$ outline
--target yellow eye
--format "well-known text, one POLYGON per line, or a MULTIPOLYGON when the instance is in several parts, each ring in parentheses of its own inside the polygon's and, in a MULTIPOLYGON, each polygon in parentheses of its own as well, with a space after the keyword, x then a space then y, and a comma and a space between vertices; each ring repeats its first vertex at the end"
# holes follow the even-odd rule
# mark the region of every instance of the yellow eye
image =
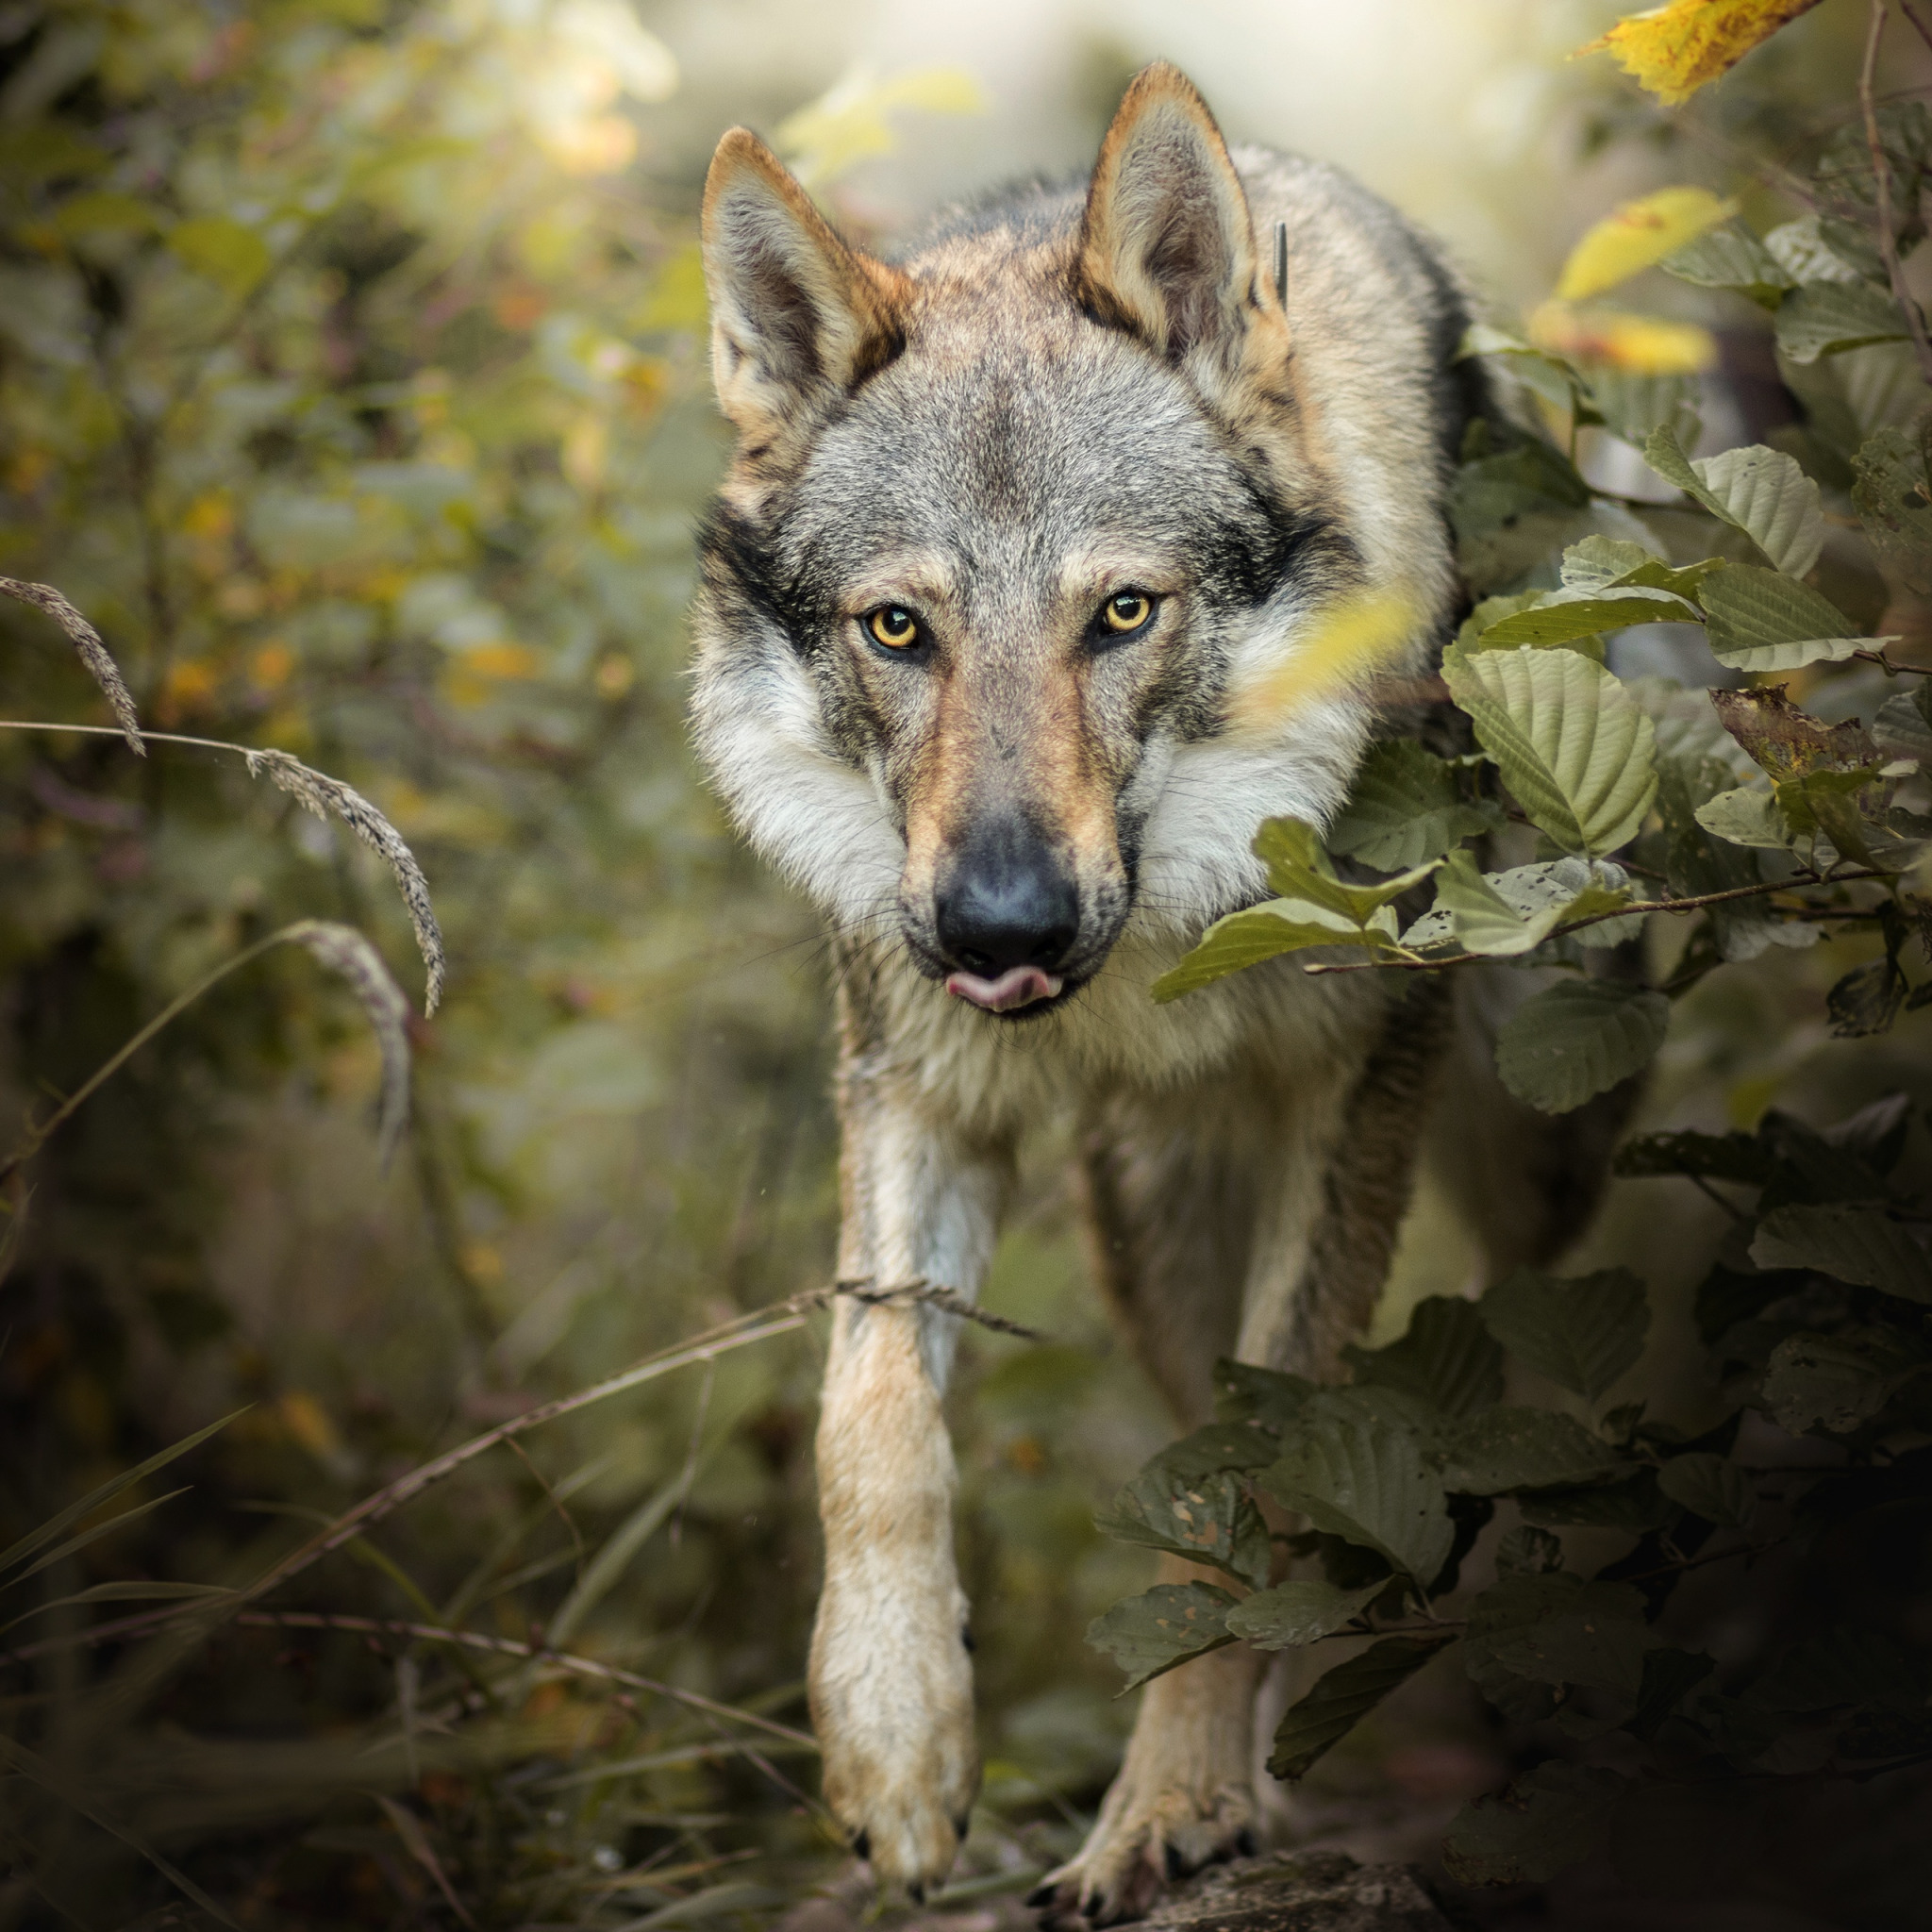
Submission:
POLYGON ((1102 607, 1101 619, 1104 627, 1116 635, 1125 635, 1141 630, 1150 621, 1154 611, 1154 600, 1144 593, 1127 591, 1114 595, 1102 607))
POLYGON ((911 613, 900 607, 890 606, 877 608, 868 615, 865 621, 868 631, 874 641, 891 649, 903 650, 916 643, 920 637, 920 626, 911 613))

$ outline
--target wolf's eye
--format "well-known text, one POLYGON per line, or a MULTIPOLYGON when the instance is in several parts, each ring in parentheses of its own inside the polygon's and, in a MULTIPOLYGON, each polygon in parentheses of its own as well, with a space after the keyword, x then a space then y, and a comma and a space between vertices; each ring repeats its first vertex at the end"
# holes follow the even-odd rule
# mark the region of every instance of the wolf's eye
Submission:
POLYGON ((1125 591, 1114 595, 1101 608, 1100 618, 1102 629, 1115 636, 1124 636, 1141 630, 1152 618, 1155 607, 1153 599, 1143 592, 1125 591))
POLYGON ((864 620, 868 632, 876 642, 892 650, 904 650, 918 642, 921 636, 920 625, 910 612, 898 606, 886 606, 874 609, 864 620))

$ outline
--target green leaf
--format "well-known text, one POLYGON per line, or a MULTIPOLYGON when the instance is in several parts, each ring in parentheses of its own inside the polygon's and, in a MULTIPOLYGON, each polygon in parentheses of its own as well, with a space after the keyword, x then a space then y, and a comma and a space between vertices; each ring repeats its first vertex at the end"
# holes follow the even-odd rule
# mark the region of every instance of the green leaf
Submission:
POLYGON ((1496 1067, 1504 1085, 1517 1098, 1547 1113, 1566 1113, 1640 1072, 1661 1047, 1669 1026, 1670 1002, 1661 994, 1611 980, 1572 980, 1557 984, 1525 1001, 1497 1033, 1496 1067))
POLYGON ((1756 673, 1793 669, 1816 661, 1844 661, 1854 651, 1894 640, 1864 639, 1825 597, 1794 578, 1750 565, 1736 565, 1715 575, 1702 592, 1712 653, 1728 666, 1756 673))
POLYGON ((271 268, 274 259, 267 244, 253 229, 224 216, 205 216, 180 222, 167 234, 167 246, 188 268, 216 283, 231 299, 241 300, 255 288, 271 268))
POLYGON ((1883 1408, 1897 1390, 1925 1366, 1922 1357, 1892 1330, 1869 1328, 1839 1331, 1831 1335, 1803 1333, 1787 1337, 1772 1351, 1761 1386, 1764 1406, 1780 1426, 1797 1435, 1818 1426, 1832 1434, 1850 1434, 1883 1408))
POLYGON ((1255 1586, 1267 1582, 1273 1553, 1266 1525, 1238 1477, 1228 1472, 1190 1477, 1166 1467, 1158 1457, 1118 1494, 1112 1510, 1096 1516, 1096 1526, 1106 1535, 1216 1566, 1255 1586))
POLYGON ((1399 955, 1394 915, 1385 910, 1374 916, 1374 924, 1361 928, 1347 917, 1303 901, 1280 899, 1225 916, 1209 926, 1197 945, 1152 983, 1151 993, 1156 1002, 1165 1004, 1233 974, 1291 951, 1325 946, 1366 946, 1377 954, 1399 955))
POLYGON ((1633 585, 1595 591, 1567 589, 1541 594, 1534 603, 1502 618, 1476 634, 1474 649, 1495 649, 1558 644, 1606 630, 1658 622, 1696 622, 1698 610, 1669 591, 1633 585))
POLYGON ((1641 449, 1651 434, 1667 425, 1681 441, 1694 441, 1699 428, 1697 410, 1702 390, 1696 376, 1678 374, 1657 374, 1603 366, 1591 370, 1591 395, 1606 425, 1618 437, 1641 449))
POLYGON ((1474 1887, 1546 1881, 1593 1852, 1606 1835, 1616 1805, 1629 1782, 1614 1771, 1551 1761, 1518 1778, 1503 1794, 1466 1805, 1452 1823, 1443 1842, 1444 1866, 1457 1882, 1474 1887))
POLYGON ((1318 908, 1363 927, 1394 900, 1430 875, 1437 867, 1426 862, 1391 878, 1373 883, 1345 882, 1338 878, 1316 829, 1301 820, 1287 817, 1266 820, 1254 836, 1253 850, 1269 867, 1270 883, 1277 893, 1318 908))
POLYGON ((1819 218, 1813 213, 1781 225, 1769 231, 1763 238, 1765 247, 1794 284, 1832 281, 1855 281, 1862 279, 1859 270, 1835 253, 1821 233, 1819 218))
POLYGON ((1493 1337, 1530 1368, 1593 1403, 1640 1360, 1648 1332, 1649 1313, 1643 1283, 1624 1269, 1609 1269, 1573 1278, 1557 1277, 1524 1266, 1488 1289, 1477 1307, 1493 1337))
POLYGON ((1774 793, 1758 786, 1745 786, 1716 793, 1695 808, 1696 823, 1713 835, 1733 844, 1757 849, 1790 850, 1794 835, 1778 808, 1774 793))
POLYGON ((1696 601, 1705 578, 1727 566, 1724 558, 1711 558, 1679 568, 1673 567, 1637 542, 1592 534, 1565 549, 1559 565, 1563 587, 1583 591, 1597 591, 1626 586, 1641 586, 1669 593, 1687 602, 1696 601))
POLYGON ((1742 1527, 1748 1523, 1757 1498, 1747 1474, 1728 1457, 1708 1452, 1694 1452, 1671 1457, 1659 1471, 1658 1481, 1662 1493, 1694 1514, 1720 1526, 1742 1527))
POLYGON ((1932 1304, 1932 1261, 1905 1227, 1870 1205, 1836 1203, 1783 1206, 1763 1218, 1751 1245, 1751 1257, 1761 1269, 1809 1268, 1841 1281, 1872 1288, 1914 1303, 1932 1304))
POLYGON ((1784 297, 1776 317, 1777 348, 1790 361, 1804 366, 1823 358, 1876 343, 1909 340, 1909 331, 1895 300, 1863 280, 1811 283, 1793 290, 1784 297))
POLYGON ((1415 1436, 1384 1421, 1333 1417, 1315 1426, 1306 1423, 1284 1440, 1283 1457, 1260 1475, 1260 1482, 1286 1507, 1305 1514, 1316 1527, 1379 1553, 1396 1569, 1425 1586, 1442 1567, 1455 1538, 1441 1480, 1424 1460, 1415 1436))
POLYGON ((1804 576, 1814 567, 1824 544, 1824 525, 1820 491, 1790 457, 1757 444, 1692 462, 1668 427, 1659 429, 1644 443, 1644 458, 1653 469, 1722 520, 1746 532, 1776 568, 1793 576, 1804 576))
POLYGON ((1495 828, 1503 822, 1501 808, 1491 800, 1465 804, 1458 796, 1454 767, 1411 740, 1392 740, 1372 745, 1358 772, 1350 798, 1328 831, 1328 848, 1381 871, 1410 870, 1451 850, 1463 840, 1495 828))
POLYGON ((1226 1625, 1227 1613, 1236 1607, 1237 1599, 1224 1589, 1199 1582, 1157 1585, 1142 1594, 1116 1604, 1090 1624, 1086 1642, 1108 1654, 1128 1675, 1121 1695, 1194 1657, 1234 1642, 1226 1625))
POLYGON ((1158 1470, 1168 1481, 1185 1484, 1224 1472, 1244 1472, 1264 1467, 1279 1455, 1277 1440, 1264 1429, 1247 1422, 1217 1422, 1196 1429, 1153 1457, 1143 1469, 1143 1474, 1158 1470))
POLYGON ((1345 1344, 1341 1356, 1353 1370, 1357 1383, 1385 1387, 1406 1393, 1446 1416, 1465 1416, 1500 1400, 1503 1391, 1501 1351, 1487 1330, 1474 1304, 1459 1296, 1430 1296, 1417 1303, 1402 1338, 1375 1351, 1345 1344))
POLYGON ((1281 1719, 1267 1765, 1272 1776, 1290 1781, 1298 1779, 1387 1696, 1402 1685, 1453 1640, 1453 1632, 1395 1636, 1380 1639, 1361 1654, 1328 1671, 1281 1719))
MULTIPOLYGON (((1412 949, 1452 936, 1467 950, 1494 957, 1514 957, 1533 950, 1562 924, 1619 909, 1630 902, 1631 892, 1619 869, 1589 864, 1574 858, 1521 867, 1500 874, 1482 874, 1469 852, 1457 851, 1439 874, 1435 907, 1404 934, 1404 943, 1412 949)), ((1579 943, 1590 944, 1592 938, 1579 935, 1579 943)))
POLYGON ((1775 309, 1793 278, 1759 239, 1737 221, 1708 230, 1658 264, 1667 274, 1696 286, 1732 290, 1768 308, 1775 309))
POLYGON ((1716 1668, 1716 1660, 1707 1655, 1660 1646, 1645 1653, 1642 1680, 1635 1709, 1624 1727, 1646 1742, 1655 1737, 1663 1721, 1673 1714, 1690 1690, 1709 1677, 1716 1668))
POLYGON ((1472 325, 1466 331, 1453 359, 1459 360, 1476 357, 1498 356, 1509 358, 1511 370, 1526 386, 1558 411, 1574 411, 1587 390, 1578 372, 1561 357, 1541 350, 1491 325, 1479 323, 1472 325))
POLYGON ((1516 651, 1447 652, 1442 670, 1456 702, 1473 720, 1478 740, 1500 766, 1505 781, 1532 821, 1563 849, 1578 856, 1605 857, 1636 835, 1655 795, 1654 726, 1618 680, 1601 667, 1571 651, 1544 652, 1526 646, 1516 651))
POLYGON ((1385 1578, 1362 1588, 1345 1591, 1323 1579, 1296 1579, 1248 1597, 1227 1619, 1227 1627, 1236 1636, 1261 1649, 1276 1650, 1307 1644, 1346 1625, 1389 1587, 1385 1578))
POLYGON ((1581 1485, 1611 1476, 1629 1467, 1614 1449, 1570 1416, 1553 1410, 1516 1407, 1500 1407, 1466 1421, 1447 1437, 1442 1481, 1447 1490, 1468 1494, 1491 1495, 1581 1485))

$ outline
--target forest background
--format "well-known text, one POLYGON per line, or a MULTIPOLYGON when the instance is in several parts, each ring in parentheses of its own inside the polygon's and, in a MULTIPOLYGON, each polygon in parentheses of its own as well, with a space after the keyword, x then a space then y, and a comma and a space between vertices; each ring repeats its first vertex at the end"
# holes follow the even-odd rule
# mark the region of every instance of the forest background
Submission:
MULTIPOLYGON (((1808 155, 1845 113, 1866 14, 1829 0, 1675 118, 1606 61, 1567 58, 1619 11, 1586 0, 1185 7, 630 6, 626 0, 284 0, 249 7, 9 3, 0 14, 0 573, 58 586, 100 627, 155 730, 284 750, 366 793, 422 861, 448 948, 448 990, 433 1020, 411 1020, 413 1118, 387 1167, 371 1124, 384 1067, 353 992, 295 948, 266 955, 194 1003, 8 1177, 0 1298, 0 1532, 23 1536, 118 1474, 233 1413, 225 1428, 113 1500, 146 1512, 62 1552, 3 1601, 30 1657, 0 1690, 39 1771, 11 1767, 0 1924, 607 1924, 770 1918, 842 1866, 818 1814, 799 1682, 817 1559, 809 1460, 819 1316, 790 1314, 745 1346, 739 1318, 826 1283, 834 1219, 824 968, 810 914, 741 851, 692 774, 680 724, 692 526, 724 455, 708 383, 692 211, 716 134, 740 120, 766 133, 850 229, 885 242, 936 202, 1034 169, 1085 166, 1127 74, 1160 54, 1193 75, 1230 130, 1345 164, 1447 240, 1503 320, 1534 310, 1589 223, 1663 181, 1756 193, 1747 157, 1808 155), (260 1574, 357 1502, 481 1432, 721 1325, 731 1346, 507 1441, 308 1568, 264 1611, 198 1641, 77 1641, 158 1587, 215 1589, 260 1574), (469 1629, 466 1689, 423 1629, 469 1629)), ((413 998, 421 976, 403 905, 356 840, 220 750, 0 730, 0 1123, 44 1116, 172 998, 289 921, 320 917, 368 932, 413 998)), ((986 1302, 1050 1341, 968 1335, 952 1397, 989 1780, 952 1909, 984 1911, 1065 1852, 1110 1774, 1132 1706, 1081 1632, 1150 1567, 1091 1520, 1167 1426, 1091 1301, 1053 1146, 1042 1147, 986 1302)), ((1717 975, 1678 1006, 1643 1122, 1744 1129, 1774 1105, 1821 1124, 1889 1091, 1932 1099, 1923 1018, 1874 1041, 1830 1041, 1824 991, 1864 954, 1838 941, 1717 975)), ((1426 1856, 1457 1806, 1507 1776, 1510 1747, 1451 1680, 1421 1677, 1297 1790, 1291 1828, 1367 1856, 1426 1856)), ((1689 1186, 1623 1183, 1578 1263, 1630 1263, 1652 1284, 1651 1346, 1625 1387, 1691 1424, 1708 1401, 1690 1306, 1724 1223, 1689 1186)), ((1775 1925, 1904 1923, 1847 1900, 1848 1813, 1834 1865, 1762 1828, 1645 1875, 1645 1924, 1754 1895, 1775 1925)), ((1776 374, 1744 304, 1653 275, 1639 289, 1646 314, 1712 331, 1705 428, 1723 447, 1776 374)), ((29 608, 0 605, 0 716, 102 725, 108 713, 57 629, 29 608)), ((1416 1300, 1467 1285, 1474 1251, 1424 1188, 1375 1335, 1399 1335, 1416 1300)), ((1925 617, 1905 597, 1877 625, 1920 651, 1925 617)), ((1924 78, 1902 33, 1884 85, 1924 78)))

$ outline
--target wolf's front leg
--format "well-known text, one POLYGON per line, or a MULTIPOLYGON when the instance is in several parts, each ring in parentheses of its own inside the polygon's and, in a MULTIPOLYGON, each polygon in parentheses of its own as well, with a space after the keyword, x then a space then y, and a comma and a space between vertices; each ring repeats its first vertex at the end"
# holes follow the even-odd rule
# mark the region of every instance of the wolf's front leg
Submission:
MULTIPOLYGON (((917 1304, 878 1305, 842 1294, 838 1301, 816 1448, 826 1567, 810 1655, 809 1693, 826 1801, 879 1879, 921 1894, 951 1869, 977 1788, 967 1604, 955 1569, 951 1507, 956 1474, 940 1399, 955 1340, 956 1319, 917 1304)), ((917 1280, 975 1295, 991 1251, 1007 1164, 847 1080, 841 1276, 882 1291, 917 1280)))

